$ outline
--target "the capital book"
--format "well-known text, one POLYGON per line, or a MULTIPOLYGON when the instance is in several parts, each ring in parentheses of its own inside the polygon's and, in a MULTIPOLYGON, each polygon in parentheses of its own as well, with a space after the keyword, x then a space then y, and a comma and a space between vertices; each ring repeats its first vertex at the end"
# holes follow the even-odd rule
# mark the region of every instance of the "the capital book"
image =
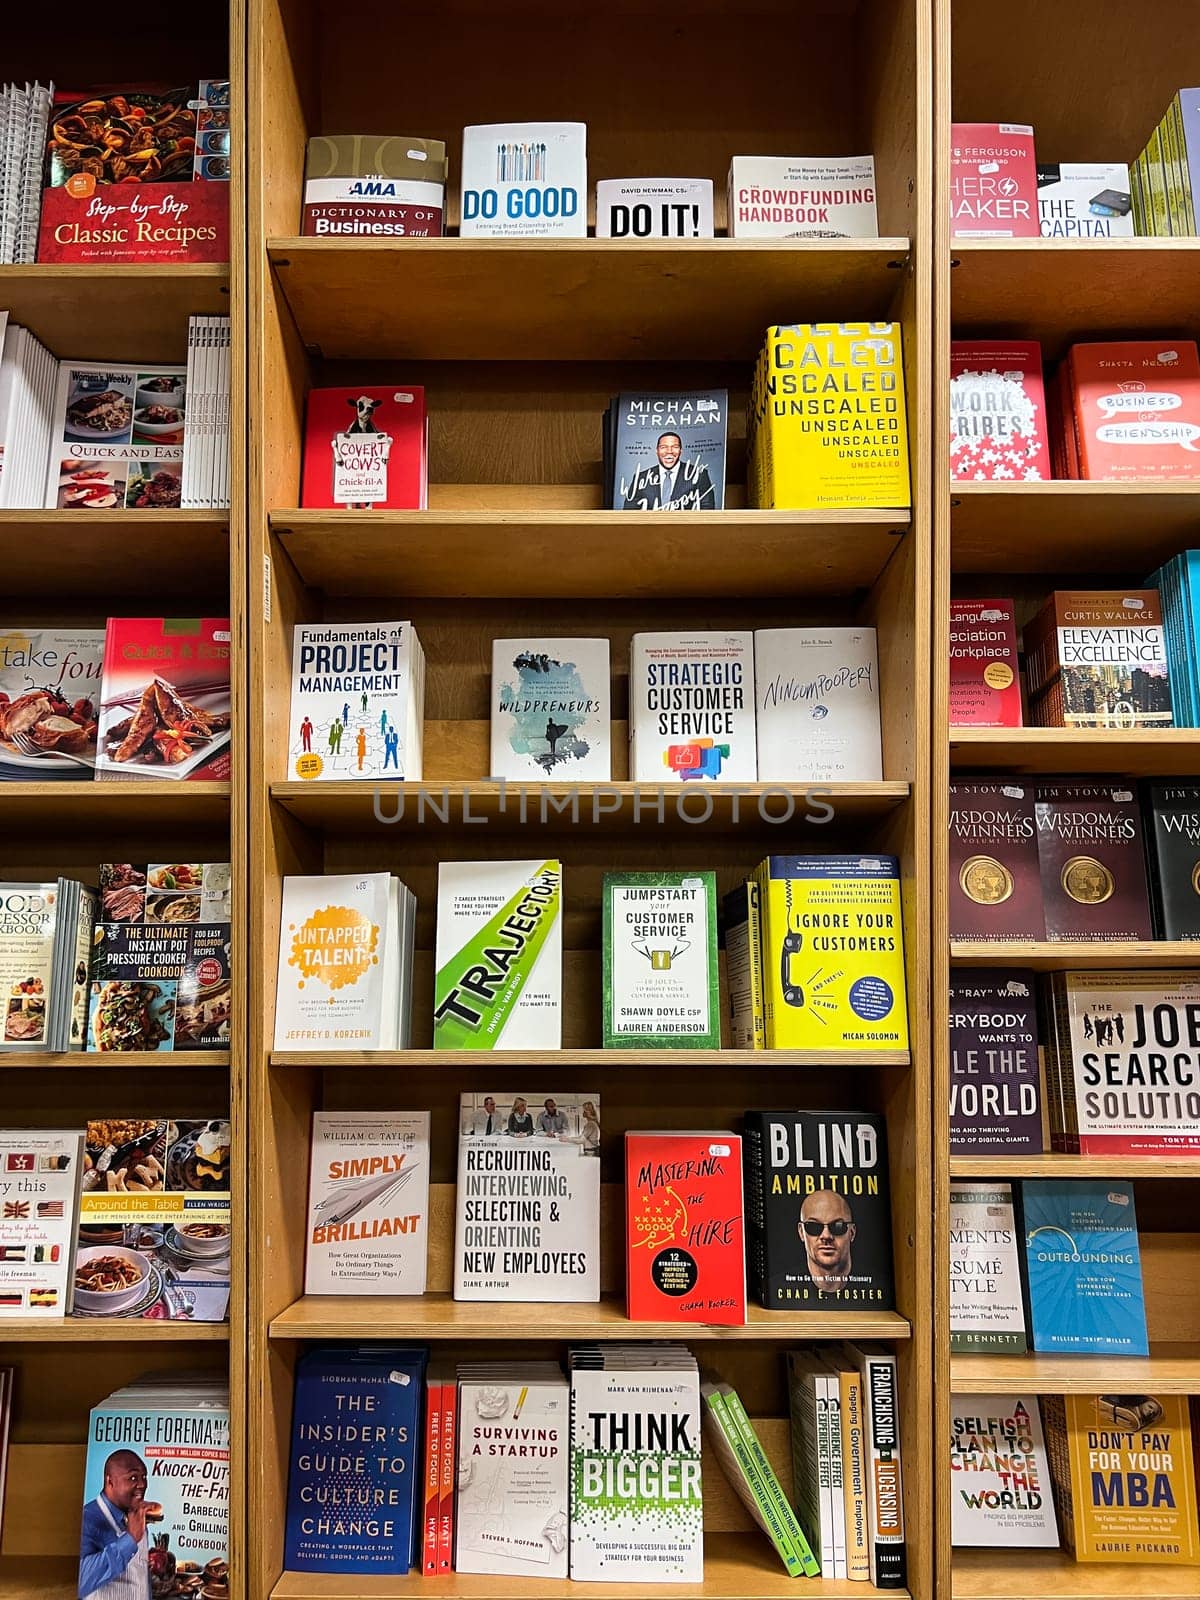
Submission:
POLYGON ((1023 1548, 1058 1548, 1059 1535, 1039 1402, 1037 1395, 957 1394, 951 1400, 949 1456, 952 1544, 957 1547, 1023 1548))
POLYGON ((746 1229, 750 1285, 757 1302, 770 1311, 889 1310, 894 1307, 890 1193, 886 1125, 882 1115, 859 1111, 749 1110, 744 1116, 746 1229))
POLYGON ((950 444, 951 477, 958 481, 1031 482, 1052 477, 1040 344, 1029 341, 954 340, 951 345, 950 444))
POLYGON ((631 639, 629 677, 630 775, 635 783, 663 784, 712 781, 755 781, 757 774, 754 648, 752 632, 652 633, 637 633, 631 639))
POLYGON ((949 994, 950 1076, 950 1148, 952 1153, 996 1155, 1041 1153, 1043 1142, 1036 975, 1029 969, 1001 967, 951 970, 949 994))
POLYGON ((612 510, 672 512, 721 510, 724 506, 729 399, 727 389, 699 391, 627 392, 614 396, 605 415, 606 494, 612 510))
POLYGON ((762 156, 733 156, 729 169, 727 203, 729 237, 739 238, 877 238, 875 162, 873 155, 840 157, 762 156))
POLYGON ((607 638, 528 637, 495 639, 492 645, 490 778, 514 781, 608 781, 611 777, 611 712, 610 647, 607 638))
POLYGON ((100 781, 159 780, 229 780, 231 771, 231 623, 228 617, 110 617, 106 625, 95 774, 100 781))
POLYGON ((307 1225, 305 1292, 309 1294, 421 1294, 425 1292, 429 1226, 430 1116, 428 1111, 367 1112, 319 1111, 313 1114, 307 1225))
POLYGON ((949 721, 951 726, 1016 727, 1023 725, 1017 639, 1013 603, 1011 599, 951 600, 949 619, 949 721))
POLYGON ((1126 728, 1173 726, 1171 687, 1160 597, 1158 590, 1056 590, 1024 631, 1031 722, 1037 726, 1126 728))
POLYGON ((288 776, 309 781, 341 781, 416 780, 422 777, 425 659, 421 643, 410 621, 298 624, 294 627, 290 717, 288 728, 288 776))
POLYGON ((951 939, 994 942, 1037 941, 1045 938, 1034 787, 1026 780, 986 779, 956 780, 950 784, 949 840, 949 931, 951 939))
POLYGON ((1020 1264, 1020 1239, 1015 1219, 1013 1192, 1010 1182, 981 1180, 951 1182, 949 1205, 949 1273, 950 1335, 952 1352, 1022 1353, 1027 1347, 1020 1264))
POLYGON ((883 778, 877 638, 874 627, 756 629, 754 640, 758 777, 760 782, 873 782, 883 778))
POLYGON ((1174 339, 1074 344, 1065 359, 1078 477, 1091 480, 1138 482, 1193 480, 1200 476, 1195 442, 1200 436, 1200 354, 1195 340, 1174 339))
POLYGON ((460 1094, 453 1292, 456 1300, 560 1303, 598 1301, 600 1294, 600 1098, 597 1092, 491 1091, 460 1094))
POLYGON ((1021 1209, 1032 1349, 1067 1354, 1149 1355, 1134 1194, 1131 1183, 1114 1180, 1030 1180, 1021 1184, 1021 1209))
POLYGON ((705 178, 631 178, 627 179, 600 179, 596 185, 596 238, 671 239, 714 238, 713 180, 705 178))
POLYGON ((952 232, 955 236, 999 239, 1036 238, 1040 235, 1034 131, 1030 125, 1010 123, 953 123, 951 130, 950 196, 952 232))
POLYGON ((77 628, 47 629, 22 627, 10 630, 0 640, 0 781, 76 780, 87 775, 79 761, 94 761, 95 756, 105 634, 103 630, 77 628))
POLYGON ((1200 783, 1157 781, 1146 784, 1143 794, 1143 824, 1151 886, 1151 909, 1155 938, 1166 940, 1200 940, 1200 783))
POLYGON ((605 1048, 721 1048, 720 999, 717 951, 716 876, 711 870, 605 873, 603 883, 603 1042, 605 1048))
POLYGON ((1133 237, 1135 231, 1129 166, 1118 162, 1097 162, 1045 163, 1039 161, 1036 166, 1039 227, 1042 238, 1081 240, 1097 238, 1133 237))
POLYGON ((1035 803, 1046 937, 1050 941, 1148 940, 1152 934, 1139 806, 1135 790, 1125 783, 1097 782, 1038 783, 1035 803))
POLYGON ((464 237, 585 237, 587 232, 587 182, 586 125, 578 121, 477 124, 463 127, 460 236, 464 237))
POLYGON ((743 1217, 743 1140, 730 1131, 664 1131, 627 1131, 625 1138, 626 1259, 626 1306, 631 1322, 670 1322, 738 1326, 746 1322, 746 1259, 743 1217))
POLYGON ((302 507, 342 510, 412 510, 426 507, 428 426, 425 391, 422 386, 394 385, 310 389, 306 402, 301 497, 302 507))
POLYGON ((301 227, 303 237, 438 237, 443 233, 447 171, 446 145, 440 140, 404 135, 354 134, 312 136, 307 143, 301 227))
POLYGON ((6 1319, 59 1320, 70 1313, 73 1296, 73 1257, 83 1159, 83 1134, 76 1130, 0 1130, 0 1319, 0 1330, 6 1319))

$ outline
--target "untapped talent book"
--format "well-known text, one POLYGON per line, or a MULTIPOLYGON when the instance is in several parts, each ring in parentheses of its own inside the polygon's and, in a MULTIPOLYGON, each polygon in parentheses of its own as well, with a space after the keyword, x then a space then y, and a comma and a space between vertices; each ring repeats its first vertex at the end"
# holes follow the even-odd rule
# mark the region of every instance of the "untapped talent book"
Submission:
POLYGON ((952 1544, 959 1547, 1058 1548, 1059 1537, 1038 1397, 1033 1395, 968 1395, 953 1396, 950 1425, 952 1544))
POLYGON ((298 624, 294 627, 289 740, 289 775, 305 780, 418 780, 422 775, 425 657, 412 623, 398 621, 343 624, 298 624))
POLYGON ((717 952, 716 880, 712 871, 681 872, 605 873, 603 885, 603 1047, 720 1048, 720 997, 717 952))
POLYGON ((276 1049, 362 1050, 392 1047, 395 1027, 389 1025, 384 985, 384 953, 390 927, 389 873, 285 877, 281 910, 275 1028, 276 1049))
POLYGON ((305 1288, 307 1294, 421 1294, 425 1292, 428 1240, 429 1112, 323 1112, 314 1112, 311 1145, 305 1288))
POLYGON ((1033 1350, 1071 1354, 1148 1355, 1148 1345, 1134 1195, 1131 1183, 1113 1180, 1029 1180, 1020 1186, 1032 1344, 1033 1350))

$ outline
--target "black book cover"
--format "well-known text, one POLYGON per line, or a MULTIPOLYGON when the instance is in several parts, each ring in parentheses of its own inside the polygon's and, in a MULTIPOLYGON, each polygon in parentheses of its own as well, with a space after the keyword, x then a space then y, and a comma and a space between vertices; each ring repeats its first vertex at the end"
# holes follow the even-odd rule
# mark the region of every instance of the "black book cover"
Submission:
POLYGON ((746 1112, 744 1123, 744 1162, 749 1264, 753 1288, 760 1304, 770 1310, 894 1310, 890 1199, 885 1118, 861 1111, 810 1112, 782 1110, 746 1112))
POLYGON ((1200 939, 1200 783, 1154 782, 1143 790, 1145 835, 1152 891, 1152 911, 1154 935, 1157 939, 1176 940, 1200 939))
POLYGON ((1035 976, 1032 971, 1010 968, 956 970, 951 974, 949 1027, 951 1051, 950 1106, 950 1151, 992 1156, 1043 1151, 1035 976))

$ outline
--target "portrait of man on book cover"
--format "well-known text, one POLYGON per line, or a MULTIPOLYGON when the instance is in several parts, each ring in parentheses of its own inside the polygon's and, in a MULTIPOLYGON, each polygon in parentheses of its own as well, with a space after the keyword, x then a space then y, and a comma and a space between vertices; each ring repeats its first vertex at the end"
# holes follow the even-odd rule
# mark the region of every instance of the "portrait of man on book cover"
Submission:
POLYGON ((805 1248, 809 1273, 815 1286, 823 1292, 838 1293, 850 1282, 852 1274, 852 1249, 857 1231, 850 1205, 845 1196, 825 1188, 808 1195, 801 1206, 798 1226, 805 1248))
POLYGON ((716 495, 708 469, 699 458, 685 459, 681 435, 667 430, 659 435, 656 444, 656 463, 637 470, 623 498, 622 509, 667 511, 717 509, 716 495))

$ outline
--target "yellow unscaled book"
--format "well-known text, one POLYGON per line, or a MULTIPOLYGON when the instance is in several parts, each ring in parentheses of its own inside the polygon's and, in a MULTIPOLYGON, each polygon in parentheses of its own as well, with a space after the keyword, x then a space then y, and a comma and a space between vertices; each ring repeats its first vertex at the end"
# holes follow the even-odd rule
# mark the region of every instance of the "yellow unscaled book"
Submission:
POLYGON ((766 1045, 767 1049, 902 1050, 909 1047, 898 860, 889 855, 780 856, 768 856, 755 871, 759 894, 766 1045))
POLYGON ((779 326, 768 329, 755 372, 748 417, 748 499, 752 506, 765 509, 908 508, 911 502, 902 343, 899 323, 861 323, 779 326))

